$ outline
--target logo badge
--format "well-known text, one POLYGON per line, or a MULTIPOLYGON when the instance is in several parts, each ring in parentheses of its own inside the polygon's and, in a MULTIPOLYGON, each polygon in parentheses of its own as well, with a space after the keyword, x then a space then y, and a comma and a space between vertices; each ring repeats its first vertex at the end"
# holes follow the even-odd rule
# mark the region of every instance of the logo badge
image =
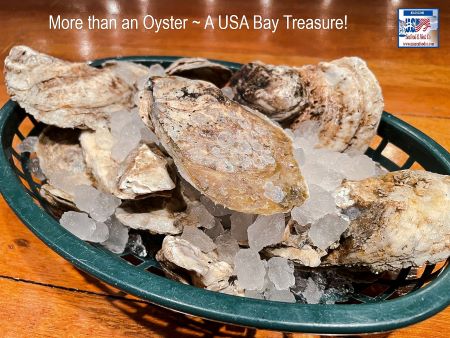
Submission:
POLYGON ((439 9, 398 9, 398 48, 439 48, 439 9))

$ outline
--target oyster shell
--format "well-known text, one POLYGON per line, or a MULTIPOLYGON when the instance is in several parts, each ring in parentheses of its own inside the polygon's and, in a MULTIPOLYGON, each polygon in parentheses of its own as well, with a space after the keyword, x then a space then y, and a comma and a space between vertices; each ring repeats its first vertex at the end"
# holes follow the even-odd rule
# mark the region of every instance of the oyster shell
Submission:
POLYGON ((186 208, 183 199, 175 198, 166 199, 158 197, 159 198, 149 198, 141 200, 131 201, 124 202, 120 207, 116 209, 115 215, 120 222, 133 229, 146 230, 153 234, 169 234, 173 235, 180 234, 183 229, 183 225, 178 219, 183 215, 182 210, 186 208))
POLYGON ((78 140, 80 132, 72 129, 62 129, 55 127, 46 127, 40 135, 36 147, 36 154, 39 160, 41 169, 47 179, 47 184, 43 185, 41 189, 41 196, 53 205, 60 204, 73 207, 73 188, 78 185, 93 185, 94 181, 90 175, 85 163, 81 147, 78 140))
POLYGON ((109 63, 104 69, 98 69, 83 63, 75 63, 62 60, 40 53, 26 46, 14 46, 5 60, 5 77, 7 89, 11 99, 15 101, 38 121, 65 128, 87 128, 94 129, 106 127, 110 112, 128 109, 134 106, 133 97, 135 88, 130 79, 133 75, 140 76, 144 71, 143 67, 129 62, 124 63, 120 62, 109 63))
POLYGON ((163 191, 172 190, 175 186, 167 170, 167 160, 153 148, 146 144, 142 144, 136 149, 130 153, 123 163, 116 162, 111 156, 111 150, 113 146, 114 140, 108 128, 102 128, 95 131, 82 131, 80 137, 80 141, 86 163, 98 183, 100 188, 122 199, 133 199, 139 196, 144 196, 153 193, 163 191))
POLYGON ((289 211, 293 206, 300 205, 308 196, 307 188, 293 153, 292 141, 283 130, 263 115, 245 108, 225 97, 219 89, 208 82, 184 79, 179 77, 165 77, 151 79, 152 99, 153 103, 150 115, 155 131, 162 145, 173 159, 181 176, 215 203, 236 211, 254 214, 271 214, 289 211))
POLYGON ((166 70, 167 75, 175 75, 191 79, 196 79, 210 82, 221 88, 228 82, 233 72, 228 68, 222 65, 203 58, 181 58, 172 63, 166 70))
POLYGON ((231 82, 236 93, 235 98, 240 102, 256 109, 276 120, 290 125, 293 130, 298 128, 306 121, 319 121, 319 146, 338 151, 361 153, 365 151, 376 132, 383 109, 383 99, 380 87, 374 75, 362 59, 355 57, 345 57, 331 62, 322 62, 317 65, 308 65, 300 67, 293 67, 266 65, 259 62, 245 65, 233 77, 231 82))
POLYGON ((156 259, 163 265, 170 270, 181 269, 189 274, 194 285, 205 288, 210 290, 217 291, 230 288, 230 284, 229 280, 233 273, 232 267, 228 263, 217 260, 217 255, 213 252, 207 254, 203 253, 200 249, 180 237, 170 236, 166 236, 163 240, 162 247, 156 255, 156 259))
POLYGON ((295 68, 286 66, 277 66, 266 64, 259 62, 253 62, 244 65, 231 79, 231 85, 235 93, 235 100, 241 103, 259 111, 276 121, 282 122, 297 116, 304 107, 307 102, 306 93, 298 72, 295 68))
POLYGON ((370 178, 360 181, 345 181, 336 193, 337 205, 343 209, 358 208, 361 214, 352 221, 343 241, 340 246, 329 254, 324 260, 324 264, 341 265, 358 265, 367 266, 376 271, 392 270, 412 266, 420 266, 426 262, 435 263, 446 259, 450 254, 450 177, 423 171, 404 170, 390 173, 383 176, 370 178))

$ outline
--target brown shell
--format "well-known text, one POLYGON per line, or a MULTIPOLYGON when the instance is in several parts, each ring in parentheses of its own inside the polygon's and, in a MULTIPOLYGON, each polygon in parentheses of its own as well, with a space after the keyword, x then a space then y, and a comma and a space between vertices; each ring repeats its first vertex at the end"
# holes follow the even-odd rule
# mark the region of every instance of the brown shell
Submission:
POLYGON ((378 271, 388 270, 411 266, 420 266, 427 262, 434 263, 444 260, 450 255, 450 176, 446 176, 423 171, 404 170, 390 173, 383 176, 370 178, 360 181, 348 181, 343 183, 336 193, 337 205, 342 208, 356 207, 360 210, 361 214, 351 222, 350 226, 346 233, 346 237, 339 247, 330 253, 324 260, 324 264, 343 265, 362 265, 378 271))
POLYGON ((225 97, 219 89, 208 82, 191 80, 177 77, 152 78, 153 107, 150 114, 156 133, 165 149, 172 157, 182 177, 213 201, 230 209, 242 212, 256 214, 271 214, 289 211, 294 206, 302 204, 308 195, 307 188, 297 163, 294 158, 291 140, 283 130, 263 115, 243 107, 225 97), (279 193, 279 199, 275 199, 265 190, 268 186, 274 187, 279 193))
POLYGON ((181 58, 174 62, 165 70, 168 75, 174 75, 192 79, 204 80, 212 83, 221 88, 228 82, 232 75, 232 71, 228 68, 222 65, 203 58, 181 58))

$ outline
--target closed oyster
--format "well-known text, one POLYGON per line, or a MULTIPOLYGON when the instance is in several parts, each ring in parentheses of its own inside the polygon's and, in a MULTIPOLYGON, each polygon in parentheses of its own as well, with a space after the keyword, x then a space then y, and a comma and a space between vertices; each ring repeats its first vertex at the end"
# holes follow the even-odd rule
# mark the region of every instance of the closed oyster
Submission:
POLYGON ((239 102, 263 113, 275 121, 283 122, 297 116, 302 110, 307 102, 306 93, 298 72, 294 67, 267 65, 260 62, 253 62, 244 65, 231 79, 231 84, 235 93, 235 99, 239 102))
POLYGON ((383 99, 380 87, 377 80, 364 61, 356 57, 345 57, 331 62, 322 62, 317 65, 308 65, 299 67, 276 66, 259 63, 251 63, 243 66, 240 71, 235 74, 231 82, 236 93, 235 97, 238 101, 264 113, 275 120, 288 124, 294 130, 298 128, 306 121, 317 121, 319 125, 319 146, 328 148, 335 151, 361 153, 365 151, 376 132, 383 109, 383 99))
POLYGON ((93 185, 94 181, 90 175, 85 163, 81 147, 78 140, 80 132, 76 130, 68 129, 62 129, 55 127, 48 127, 40 134, 36 149, 36 154, 39 160, 41 169, 47 179, 47 184, 43 185, 41 189, 41 193, 42 197, 54 205, 58 203, 68 206, 73 206, 73 188, 78 185, 93 185))
POLYGON ((404 170, 390 173, 383 176, 370 178, 360 181, 345 181, 336 193, 337 204, 340 208, 351 211, 355 216, 345 234, 345 238, 339 247, 330 253, 324 260, 324 264, 339 265, 358 265, 367 266, 376 271, 390 270, 413 266, 420 266, 427 262, 435 263, 446 259, 450 254, 450 177, 423 171, 404 170))
POLYGON ((84 128, 97 129, 106 126, 110 113, 131 108, 134 104, 133 99, 135 87, 131 78, 141 76, 144 71, 143 66, 130 63, 113 62, 101 70, 84 63, 75 63, 62 60, 40 53, 26 46, 14 46, 5 60, 5 79, 8 92, 13 100, 39 121, 64 128, 84 128))
POLYGON ((305 121, 319 121, 319 145, 336 151, 356 153, 361 153, 366 150, 376 133, 383 109, 384 103, 380 87, 377 80, 364 61, 356 57, 346 57, 330 62, 322 62, 315 66, 305 66, 298 69, 303 82, 309 84, 306 88, 308 100, 308 104, 291 126, 292 129, 296 129, 305 121))
POLYGON ((142 144, 128 155, 126 159, 121 163, 114 160, 111 156, 111 152, 114 142, 112 135, 108 128, 103 128, 95 131, 83 131, 80 136, 80 140, 86 163, 98 183, 98 185, 101 189, 114 195, 122 199, 133 199, 139 196, 144 196, 153 193, 163 191, 172 190, 175 186, 167 170, 167 160, 153 148, 146 144, 142 144))
POLYGON ((216 291, 233 288, 229 280, 233 273, 233 268, 227 262, 217 260, 217 255, 213 252, 206 254, 186 240, 173 236, 166 236, 163 241, 162 246, 156 255, 156 259, 167 269, 171 271, 180 269, 189 275, 193 284, 197 286, 205 288, 209 290, 216 291))
POLYGON ((196 79, 210 82, 221 88, 228 82, 233 72, 228 68, 222 65, 203 58, 181 58, 172 63, 166 70, 167 75, 175 75, 191 79, 196 79))
POLYGON ((191 80, 177 77, 165 77, 151 79, 152 100, 153 104, 150 114, 155 131, 162 145, 173 159, 181 176, 215 203, 236 211, 253 214, 272 214, 289 211, 292 207, 302 204, 308 195, 307 188, 293 153, 292 141, 283 130, 263 115, 245 108, 225 97, 219 89, 208 82, 191 80))

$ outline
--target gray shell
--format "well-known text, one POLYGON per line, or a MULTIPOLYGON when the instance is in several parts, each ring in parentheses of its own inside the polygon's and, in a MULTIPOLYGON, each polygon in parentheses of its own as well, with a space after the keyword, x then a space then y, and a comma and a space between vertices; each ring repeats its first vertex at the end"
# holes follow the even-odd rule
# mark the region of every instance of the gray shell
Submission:
POLYGON ((147 68, 142 66, 131 63, 112 62, 102 69, 98 69, 83 63, 75 63, 62 60, 37 52, 27 46, 14 46, 5 60, 5 79, 8 92, 12 99, 39 121, 64 128, 86 128, 95 129, 106 126, 111 112, 133 108, 133 96, 136 89, 132 80, 133 76, 141 77, 147 68))

